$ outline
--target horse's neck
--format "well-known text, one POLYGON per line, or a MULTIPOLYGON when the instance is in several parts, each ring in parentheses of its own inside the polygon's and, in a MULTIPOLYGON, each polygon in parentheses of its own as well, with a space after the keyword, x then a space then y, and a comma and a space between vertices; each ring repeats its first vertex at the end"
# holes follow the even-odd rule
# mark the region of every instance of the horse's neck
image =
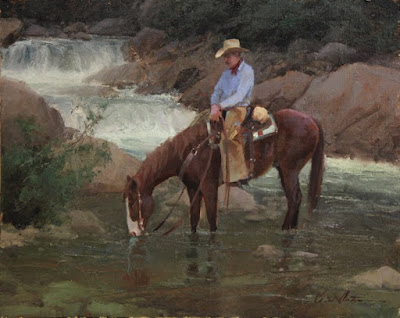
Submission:
POLYGON ((186 157, 188 155, 192 148, 196 147, 207 135, 207 130, 205 125, 197 125, 186 129, 170 140, 168 140, 161 145, 148 155, 138 172, 142 179, 147 192, 151 193, 156 186, 171 177, 177 176, 186 157))

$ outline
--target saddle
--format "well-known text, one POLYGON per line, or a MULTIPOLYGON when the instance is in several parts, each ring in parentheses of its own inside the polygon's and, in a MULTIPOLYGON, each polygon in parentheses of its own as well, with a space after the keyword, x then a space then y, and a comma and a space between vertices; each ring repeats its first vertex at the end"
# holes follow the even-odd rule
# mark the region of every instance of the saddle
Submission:
MULTIPOLYGON (((246 109, 246 113, 242 122, 237 124, 241 126, 241 135, 243 136, 244 146, 248 143, 249 147, 249 165, 248 169, 249 177, 247 180, 253 177, 254 165, 255 161, 254 154, 254 142, 258 141, 270 136, 277 134, 278 131, 277 126, 272 115, 268 114, 268 111, 264 107, 256 106, 248 106, 246 109)), ((218 147, 218 145, 214 144, 210 138, 209 142, 211 147, 218 147)), ((210 136, 211 130, 210 124, 211 123, 207 122, 207 127, 210 136)))
POLYGON ((242 133, 244 137, 245 143, 249 143, 249 178, 253 177, 255 159, 254 156, 254 142, 258 141, 270 136, 277 134, 278 130, 277 126, 273 117, 268 112, 264 107, 256 106, 255 107, 249 106, 246 110, 246 115, 241 125, 243 128, 242 133))

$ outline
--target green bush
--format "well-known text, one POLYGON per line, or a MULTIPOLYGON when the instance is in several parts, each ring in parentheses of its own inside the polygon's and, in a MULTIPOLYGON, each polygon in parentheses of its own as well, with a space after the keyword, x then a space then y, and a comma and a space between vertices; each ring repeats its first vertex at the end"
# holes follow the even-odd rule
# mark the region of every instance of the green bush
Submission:
POLYGON ((98 147, 80 142, 61 144, 57 144, 53 141, 40 145, 32 143, 32 136, 40 131, 38 127, 33 120, 20 120, 19 124, 25 138, 25 142, 15 146, 4 154, 2 160, 2 169, 3 173, 2 180, 4 221, 9 222, 20 229, 30 224, 40 227, 46 223, 59 223, 59 212, 64 210, 86 183, 91 181, 96 173, 93 169, 109 160, 109 151, 106 143, 98 147), (78 159, 79 165, 74 164, 78 159))
POLYGON ((220 0, 166 0, 162 5, 162 9, 153 21, 151 26, 165 30, 173 38, 182 39, 189 36, 205 34, 209 32, 220 35, 225 38, 232 37, 239 37, 244 45, 253 49, 263 47, 275 46, 284 50, 292 42, 298 39, 309 39, 319 41, 323 44, 335 41, 350 45, 361 50, 374 51, 392 51, 396 49, 398 39, 395 34, 399 13, 399 3, 391 0, 369 1, 359 0, 220 0))

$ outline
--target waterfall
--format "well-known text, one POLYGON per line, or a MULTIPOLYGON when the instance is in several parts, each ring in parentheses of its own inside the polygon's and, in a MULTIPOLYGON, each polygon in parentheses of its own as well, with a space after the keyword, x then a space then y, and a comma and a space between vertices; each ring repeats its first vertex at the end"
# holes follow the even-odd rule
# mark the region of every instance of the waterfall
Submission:
POLYGON ((141 159, 166 139, 173 136, 182 129, 186 128, 196 114, 175 102, 173 97, 169 95, 160 95, 142 96, 135 93, 135 87, 124 89, 113 89, 112 94, 105 97, 100 92, 106 88, 98 84, 84 84, 83 79, 106 67, 125 64, 121 48, 128 38, 115 38, 95 37, 90 41, 86 41, 66 39, 29 39, 17 42, 8 48, 3 50, 3 64, 2 75, 24 81, 45 98, 46 102, 60 112, 65 122, 66 126, 84 130, 86 118, 89 112, 102 110, 101 114, 104 118, 94 129, 94 136, 113 142, 137 157, 141 159))

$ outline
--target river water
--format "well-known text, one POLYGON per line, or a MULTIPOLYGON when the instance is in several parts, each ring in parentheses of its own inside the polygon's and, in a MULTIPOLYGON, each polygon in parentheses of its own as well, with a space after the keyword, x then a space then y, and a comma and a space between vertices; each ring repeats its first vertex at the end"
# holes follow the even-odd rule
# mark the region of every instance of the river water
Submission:
MULTIPOLYGON (((354 285, 352 279, 356 274, 386 266, 400 270, 400 250, 394 243, 400 235, 400 172, 397 166, 362 162, 355 160, 327 158, 322 197, 316 212, 308 216, 306 202, 302 204, 298 230, 287 232, 279 230, 287 207, 276 171, 251 182, 246 191, 253 195, 258 205, 257 211, 239 210, 227 212, 221 207, 217 234, 209 234, 206 221, 202 218, 197 235, 189 232, 188 207, 180 204, 163 229, 168 229, 183 216, 184 224, 166 237, 154 234, 135 239, 127 237, 124 207, 120 195, 84 196, 75 202, 74 208, 92 211, 101 221, 106 231, 98 235, 83 235, 75 239, 38 239, 26 246, 0 249, 0 316, 154 316, 296 317, 399 317, 400 292, 354 285), (253 255, 259 245, 270 244, 283 253, 280 258, 258 258, 253 255), (299 251, 313 253, 312 257, 297 256, 299 251)), ((4 52, 3 75, 23 80, 45 97, 47 102, 60 111, 67 125, 82 130, 87 109, 106 103, 105 120, 94 130, 96 136, 112 141, 141 159, 161 142, 187 126, 196 114, 176 103, 171 96, 139 96, 134 93, 134 88, 117 91, 118 95, 108 98, 87 94, 95 85, 83 84, 82 79, 104 67, 124 63, 119 48, 125 39, 97 38, 90 42, 63 40, 29 40, 18 42, 4 52)), ((150 230, 168 213, 168 193, 178 191, 180 186, 175 182, 167 182, 155 191, 156 209, 149 225, 150 230)), ((308 165, 300 177, 303 197, 307 198, 308 165)))

